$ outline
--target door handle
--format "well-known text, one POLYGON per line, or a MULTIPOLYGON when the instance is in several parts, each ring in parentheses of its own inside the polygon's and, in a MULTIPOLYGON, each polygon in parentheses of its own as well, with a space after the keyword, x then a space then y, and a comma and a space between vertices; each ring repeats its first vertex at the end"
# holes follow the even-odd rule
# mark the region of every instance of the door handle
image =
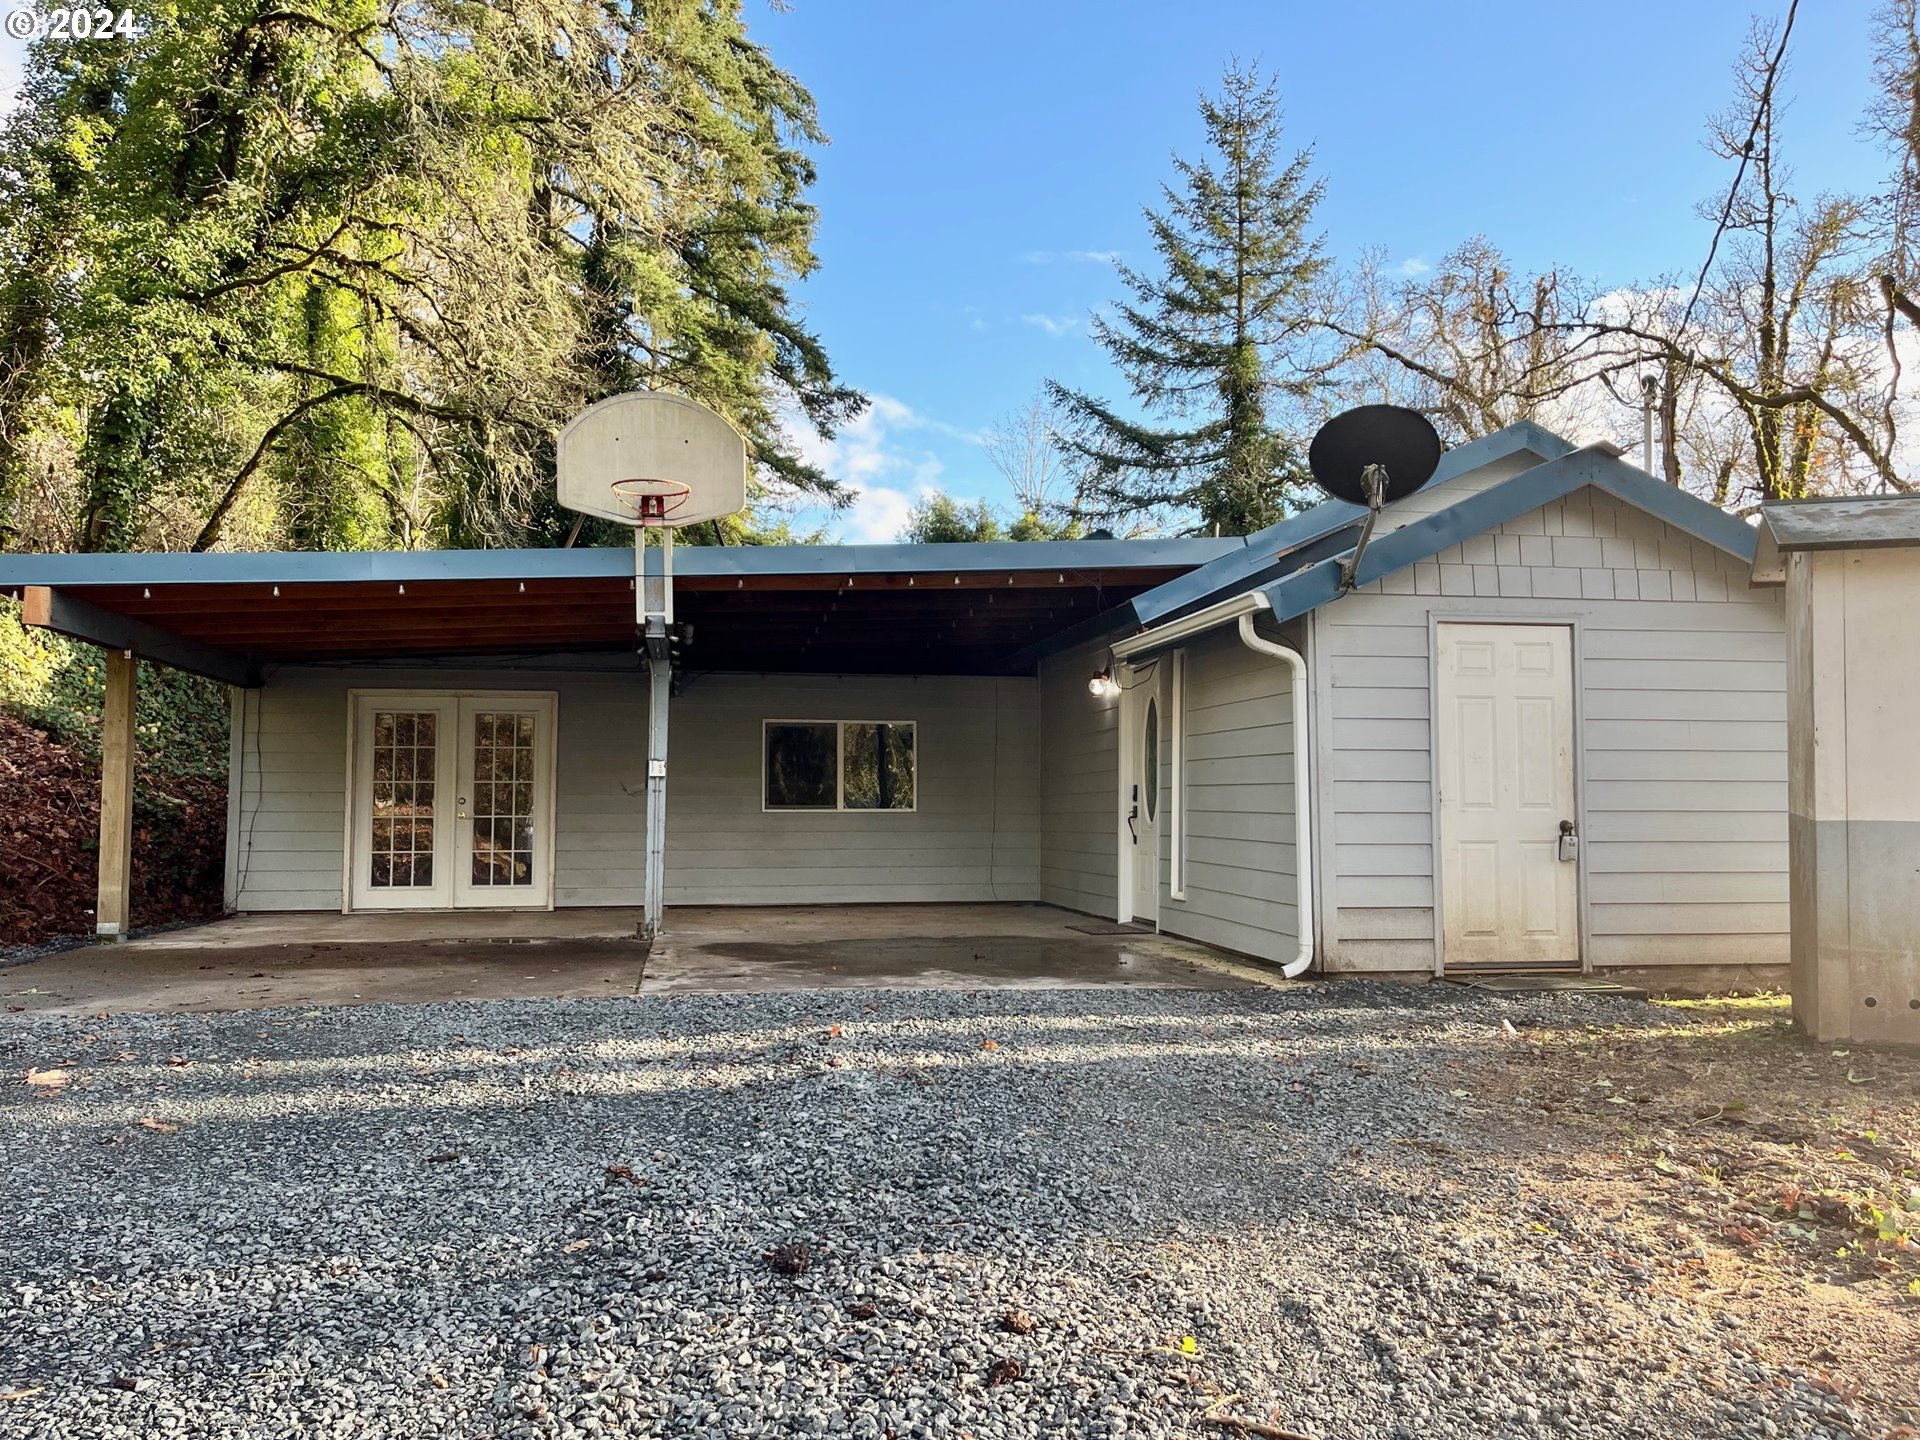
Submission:
POLYGON ((1136 802, 1130 810, 1126 818, 1133 844, 1137 846, 1138 842, 1138 833, 1136 825, 1136 819, 1139 813, 1139 807, 1136 802))
POLYGON ((1572 820, 1562 820, 1559 826, 1558 849, 1558 859, 1562 861, 1572 861, 1577 858, 1579 838, 1575 824, 1572 820))

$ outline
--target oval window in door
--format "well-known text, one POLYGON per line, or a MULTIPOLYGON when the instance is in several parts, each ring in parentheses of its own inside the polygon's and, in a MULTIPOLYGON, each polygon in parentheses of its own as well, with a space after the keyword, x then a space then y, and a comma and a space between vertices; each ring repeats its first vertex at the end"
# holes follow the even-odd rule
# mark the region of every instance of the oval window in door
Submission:
POLYGON ((1158 793, 1158 731, 1156 699, 1148 698, 1143 729, 1142 785, 1144 793, 1144 807, 1147 820, 1152 823, 1156 817, 1158 793))

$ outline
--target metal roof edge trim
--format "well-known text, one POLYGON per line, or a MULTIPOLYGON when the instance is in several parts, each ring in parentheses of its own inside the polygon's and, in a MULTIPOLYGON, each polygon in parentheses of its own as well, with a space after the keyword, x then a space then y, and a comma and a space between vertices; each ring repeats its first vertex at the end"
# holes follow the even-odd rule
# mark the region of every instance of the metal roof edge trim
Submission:
MULTIPOLYGON (((276 584, 628 578, 633 575, 634 553, 627 548, 342 552, 144 552, 101 554, 0 554, 0 591, 35 585, 67 586, 206 584, 276 584)), ((676 551, 676 573, 682 576, 865 574, 1117 570, 1203 565, 1240 542, 1203 538, 831 546, 686 546, 676 551)))

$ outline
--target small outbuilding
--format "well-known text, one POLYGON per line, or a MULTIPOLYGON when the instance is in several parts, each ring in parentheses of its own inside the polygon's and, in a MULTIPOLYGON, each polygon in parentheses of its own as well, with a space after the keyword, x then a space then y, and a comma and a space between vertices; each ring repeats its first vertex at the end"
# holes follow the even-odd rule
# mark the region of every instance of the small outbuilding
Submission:
POLYGON ((1920 495, 1779 503, 1764 507, 1753 573, 1756 585, 1784 586, 1786 600, 1789 764, 1788 819, 1792 880, 1791 963, 1795 1020, 1816 1039, 1920 1043, 1920 495))

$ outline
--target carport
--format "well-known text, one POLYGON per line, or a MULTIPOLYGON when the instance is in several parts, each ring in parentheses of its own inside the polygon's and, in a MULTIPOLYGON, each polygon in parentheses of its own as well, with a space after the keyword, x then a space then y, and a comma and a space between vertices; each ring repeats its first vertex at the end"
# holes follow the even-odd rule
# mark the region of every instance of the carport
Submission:
POLYGON ((0 1007, 82 1015, 151 1011, 206 1013, 237 1010, 494 999, 584 999, 711 992, 824 990, 875 986, 929 990, 1142 987, 1230 990, 1267 983, 1257 969, 1207 947, 1037 904, 751 908, 698 907, 671 912, 669 929, 650 949, 636 940, 637 906, 508 913, 249 915, 137 937, 115 948, 110 966, 92 949, 70 950, 0 971, 0 1007))
MULTIPOLYGON (((227 907, 239 911, 619 908, 644 901, 646 788, 657 776, 645 750, 649 685, 636 622, 632 550, 0 556, 0 592, 21 597, 25 619, 107 651, 97 932, 124 939, 140 921, 129 912, 136 658, 211 677, 234 687, 227 907), (525 800, 471 768, 476 749, 513 764, 510 721, 537 760, 525 800), (391 751, 412 749, 407 765, 444 766, 396 802, 391 751)), ((957 545, 694 547, 682 551, 672 647, 676 717, 678 801, 668 801, 668 905, 1028 901, 1040 898, 1037 657, 1042 647, 1123 611, 1133 597, 1239 546, 1237 539, 957 545), (761 793, 759 729, 766 723, 847 732, 877 726, 926 773, 882 786, 880 816, 839 794, 782 812, 761 793)))

